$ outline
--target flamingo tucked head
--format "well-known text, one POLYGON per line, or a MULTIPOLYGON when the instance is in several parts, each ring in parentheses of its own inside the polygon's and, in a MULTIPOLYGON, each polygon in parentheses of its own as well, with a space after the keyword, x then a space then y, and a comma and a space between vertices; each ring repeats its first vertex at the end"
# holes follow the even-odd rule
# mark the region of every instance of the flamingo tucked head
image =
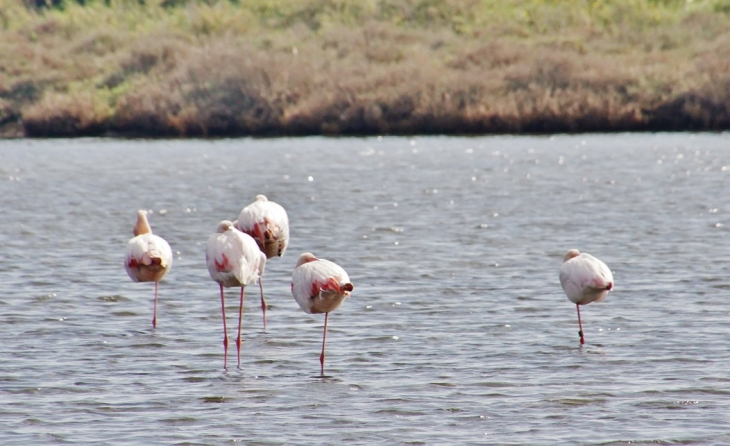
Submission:
POLYGON ((261 201, 265 202, 269 201, 265 195, 260 194, 255 196, 255 201, 261 201))
POLYGON ((146 214, 147 216, 147 211, 143 210, 137 210, 137 221, 134 227, 134 235, 137 236, 141 234, 151 233, 151 228, 147 219, 146 214))
POLYGON ((569 260, 580 255, 580 252, 576 249, 570 249, 566 254, 564 258, 564 262, 569 260))
POLYGON ((308 252, 301 254, 297 261, 295 268, 300 266, 306 263, 319 260, 311 253, 308 252))
POLYGON ((231 221, 227 220, 223 220, 218 224, 216 232, 219 233, 223 233, 227 231, 228 230, 233 228, 233 224, 231 221))

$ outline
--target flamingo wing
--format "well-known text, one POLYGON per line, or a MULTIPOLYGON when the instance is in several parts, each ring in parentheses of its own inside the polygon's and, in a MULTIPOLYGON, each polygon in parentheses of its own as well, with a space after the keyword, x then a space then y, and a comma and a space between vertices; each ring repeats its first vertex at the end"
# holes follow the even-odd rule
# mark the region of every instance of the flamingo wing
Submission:
POLYGON ((265 217, 268 229, 270 230, 274 238, 278 240, 284 244, 280 255, 283 255, 287 243, 289 238, 289 225, 288 216, 284 208, 277 203, 271 202, 264 202, 264 207, 265 217))
POLYGON ((338 287, 350 282, 349 276, 344 269, 335 263, 325 259, 320 259, 317 261, 308 263, 314 271, 315 276, 320 284, 325 284, 330 283, 327 287, 323 286, 323 289, 330 289, 334 285, 338 287))
POLYGON ((311 314, 311 310, 312 298, 316 281, 312 268, 305 268, 306 264, 294 269, 292 277, 291 290, 296 301, 303 311, 311 314))
POLYGON ((263 216, 260 211, 259 206, 255 206, 256 202, 243 208, 239 214, 237 219, 236 228, 245 233, 251 234, 254 230, 255 226, 257 222, 263 219, 263 216))

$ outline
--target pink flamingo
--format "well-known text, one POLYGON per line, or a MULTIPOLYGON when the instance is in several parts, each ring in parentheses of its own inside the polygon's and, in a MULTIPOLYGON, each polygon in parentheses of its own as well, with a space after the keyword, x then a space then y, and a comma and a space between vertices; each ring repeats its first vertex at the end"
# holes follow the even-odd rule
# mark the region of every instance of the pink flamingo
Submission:
POLYGON ((580 305, 586 305, 593 302, 599 302, 605 299, 608 293, 612 289, 614 284, 612 274, 607 265, 600 260, 586 253, 581 253, 576 249, 570 249, 565 256, 564 261, 560 268, 559 275, 561 284, 569 300, 576 304, 578 316, 580 343, 585 344, 580 315, 580 305))
POLYGON ((299 258, 293 272, 291 288, 293 296, 303 311, 309 314, 325 313, 322 347, 322 351, 320 356, 321 374, 324 376, 325 346, 328 317, 329 313, 337 309, 354 288, 345 270, 335 263, 324 259, 319 259, 310 253, 303 253, 299 258))
POLYGON ((238 331, 236 342, 238 357, 238 366, 240 369, 241 329, 245 286, 258 280, 265 270, 266 256, 260 251, 252 238, 236 229, 230 221, 225 220, 220 222, 215 233, 209 237, 206 247, 206 262, 209 273, 212 279, 219 284, 220 291, 224 336, 224 368, 227 368, 227 361, 228 339, 225 310, 224 287, 241 287, 240 298, 238 331))
POLYGON ((289 236, 289 226, 287 213, 282 206, 269 200, 263 195, 257 195, 254 202, 243 208, 239 214, 238 219, 234 224, 238 229, 254 238, 260 249, 269 258, 283 255, 287 247, 289 236))
POLYGON ((125 260, 125 269, 131 279, 135 282, 155 282, 154 306, 152 324, 156 328, 157 319, 158 283, 171 268, 173 259, 172 251, 168 243, 162 238, 153 234, 147 218, 147 212, 140 209, 137 213, 137 221, 134 227, 134 236, 127 244, 125 260))
MULTIPOLYGON (((287 247, 289 236, 289 225, 287 213, 282 206, 269 200, 263 195, 257 195, 254 202, 243 208, 234 224, 236 228, 254 238, 260 250, 265 254, 267 259, 277 256, 282 257, 287 247)), ((266 303, 263 290, 262 278, 259 278, 259 283, 261 295, 261 305, 263 316, 263 326, 266 330, 266 303)))

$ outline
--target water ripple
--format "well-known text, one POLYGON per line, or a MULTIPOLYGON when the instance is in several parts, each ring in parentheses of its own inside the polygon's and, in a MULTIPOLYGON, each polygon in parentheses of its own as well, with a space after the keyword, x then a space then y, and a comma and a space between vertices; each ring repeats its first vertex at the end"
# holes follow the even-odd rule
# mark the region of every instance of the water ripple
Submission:
MULTIPOLYGON (((0 166, 23 181, 0 181, 3 216, 0 298, 0 411, 2 444, 323 444, 727 444, 730 357, 727 332, 727 248, 730 168, 730 137, 719 133, 526 136, 383 138, 132 141, 105 139, 0 141, 0 166), (260 192, 285 206, 291 219, 291 241, 285 257, 269 260, 264 280, 269 306, 265 332, 255 288, 244 303, 242 369, 235 368, 235 341, 230 339, 228 370, 224 370, 219 289, 207 276, 204 243, 222 218, 232 218, 260 192), (355 284, 355 292, 328 321, 326 376, 319 375, 323 316, 303 314, 288 289, 297 255, 306 250, 343 264, 355 284), (176 262, 159 287, 158 328, 151 329, 153 286, 130 282, 121 265, 136 209, 149 209, 152 228, 172 245, 176 262), (556 273, 566 249, 574 247, 601 256, 613 270, 617 285, 606 301, 581 308, 587 345, 578 346, 575 310, 562 293, 556 273)), ((229 337, 236 331, 237 300, 227 302, 229 337)))

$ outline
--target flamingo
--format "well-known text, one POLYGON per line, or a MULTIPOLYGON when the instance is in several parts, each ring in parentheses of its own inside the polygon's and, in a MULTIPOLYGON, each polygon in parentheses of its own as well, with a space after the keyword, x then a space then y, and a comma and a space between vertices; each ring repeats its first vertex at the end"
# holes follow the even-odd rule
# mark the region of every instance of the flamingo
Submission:
MULTIPOLYGON (((263 195, 257 195, 254 202, 243 208, 234 224, 235 228, 254 238, 260 250, 265 254, 267 259, 277 256, 282 257, 287 247, 289 236, 289 226, 287 213, 282 206, 269 200, 263 195)), ((259 278, 264 331, 266 328, 266 303, 263 290, 262 278, 259 278)))
POLYGON ((337 309, 354 288, 345 270, 335 263, 324 259, 319 259, 312 254, 307 252, 299 257, 293 273, 291 286, 292 294, 302 310, 309 314, 325 313, 322 347, 322 351, 320 356, 321 374, 324 376, 325 346, 328 317, 329 313, 337 309))
POLYGON ((131 279, 135 282, 155 282, 154 306, 152 324, 153 328, 156 328, 157 319, 156 314, 158 295, 158 283, 171 268, 173 259, 172 251, 168 243, 162 238, 153 234, 147 218, 147 212, 143 210, 138 210, 136 223, 133 232, 135 236, 127 244, 125 260, 125 269, 131 279))
POLYGON ((220 222, 215 233, 209 237, 206 247, 206 262, 209 273, 212 279, 219 284, 224 334, 224 368, 227 368, 227 360, 228 340, 225 310, 224 287, 241 287, 240 298, 238 331, 236 342, 238 357, 238 367, 240 368, 241 331, 244 295, 244 287, 258 280, 265 270, 266 256, 260 251, 252 238, 236 229, 231 221, 225 220, 220 222))
POLYGON ((605 263, 587 253, 581 253, 576 249, 570 249, 566 254, 559 271, 561 285, 570 301, 576 304, 578 316, 580 343, 585 344, 580 315, 580 305, 586 305, 593 302, 599 302, 605 299, 608 293, 613 287, 614 283, 612 273, 605 263))

